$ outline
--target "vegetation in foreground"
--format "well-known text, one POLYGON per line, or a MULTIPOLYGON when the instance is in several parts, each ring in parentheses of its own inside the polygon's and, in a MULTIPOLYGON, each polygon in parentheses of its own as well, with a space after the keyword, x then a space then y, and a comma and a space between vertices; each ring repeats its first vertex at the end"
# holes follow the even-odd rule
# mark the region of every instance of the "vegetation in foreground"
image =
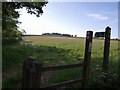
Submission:
MULTIPOLYGON (((43 37, 37 36, 39 37, 35 36, 34 37, 30 36, 31 37, 27 36, 29 37, 24 37, 24 40, 10 45, 5 45, 4 44, 2 54, 3 52, 3 88, 18 87, 20 87, 21 79, 21 71, 23 61, 29 57, 31 57, 43 63, 43 65, 47 65, 66 64, 83 62, 84 56, 85 43, 85 39, 78 38, 52 37, 47 37, 41 36, 43 37), (27 41, 30 40, 32 41, 27 41)), ((92 56, 90 68, 90 74, 89 83, 89 87, 94 87, 98 88, 103 87, 119 87, 120 82, 118 81, 120 80, 118 76, 119 75, 118 70, 118 65, 119 67, 118 60, 118 50, 119 52, 118 46, 118 42, 113 40, 111 40, 110 54, 109 67, 109 72, 107 76, 107 78, 105 81, 105 76, 106 74, 102 72, 102 62, 103 50, 104 42, 103 40, 93 39, 92 56)), ((48 84, 61 82, 66 80, 79 78, 81 75, 81 69, 76 69, 62 70, 54 72, 53 77, 51 77, 45 82, 48 84)), ((76 84, 75 86, 73 85, 72 87, 78 87, 80 86, 76 84)), ((67 86, 65 87, 69 87, 71 86, 67 86)))

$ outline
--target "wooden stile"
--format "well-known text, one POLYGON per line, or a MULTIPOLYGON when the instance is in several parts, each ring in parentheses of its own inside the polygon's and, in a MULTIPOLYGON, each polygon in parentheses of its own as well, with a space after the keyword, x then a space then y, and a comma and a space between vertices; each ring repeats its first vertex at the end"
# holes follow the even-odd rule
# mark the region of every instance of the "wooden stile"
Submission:
POLYGON ((42 64, 37 62, 34 60, 30 58, 30 59, 25 60, 23 64, 22 77, 22 86, 23 90, 25 88, 40 88, 41 76, 41 74, 42 64))
POLYGON ((103 71, 107 73, 108 71, 108 67, 109 69, 108 64, 109 60, 109 56, 110 42, 110 38, 111 28, 110 27, 106 27, 105 34, 104 48, 103 62, 103 71))
POLYGON ((83 72, 82 76, 84 79, 83 83, 82 84, 82 88, 87 88, 88 86, 89 70, 89 69, 91 58, 92 44, 93 32, 91 31, 87 31, 86 39, 86 43, 85 52, 84 61, 83 72))
POLYGON ((27 88, 49 88, 62 86, 67 85, 73 83, 78 83, 82 84, 82 88, 86 88, 88 84, 89 70, 90 63, 91 57, 92 44, 92 40, 93 32, 91 31, 87 31, 86 40, 85 54, 84 59, 84 63, 72 64, 65 65, 51 66, 45 67, 47 66, 42 66, 42 64, 32 59, 25 60, 23 64, 22 81, 22 89, 27 88), (46 71, 66 69, 73 68, 77 68, 79 67, 83 67, 83 71, 82 78, 80 79, 65 81, 67 82, 62 82, 60 83, 47 86, 44 87, 40 86, 41 82, 41 73, 46 71))

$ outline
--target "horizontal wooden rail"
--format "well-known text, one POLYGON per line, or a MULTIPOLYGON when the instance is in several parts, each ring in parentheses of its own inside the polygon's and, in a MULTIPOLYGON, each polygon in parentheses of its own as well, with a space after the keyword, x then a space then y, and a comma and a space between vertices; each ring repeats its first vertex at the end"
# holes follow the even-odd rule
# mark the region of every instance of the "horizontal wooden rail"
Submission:
POLYGON ((83 63, 78 63, 80 64, 75 64, 63 65, 51 66, 43 66, 42 68, 42 72, 49 71, 59 70, 64 69, 73 68, 82 67, 83 65, 83 63))
POLYGON ((40 87, 43 88, 55 88, 66 85, 74 83, 78 83, 83 81, 84 79, 82 77, 81 79, 71 80, 63 82, 56 84, 49 85, 44 87, 40 87))
POLYGON ((90 63, 91 59, 92 41, 93 32, 91 31, 87 31, 86 38, 86 42, 85 51, 84 62, 82 63, 65 65, 49 66, 42 66, 42 63, 38 62, 36 62, 36 60, 31 59, 31 58, 27 60, 25 60, 23 64, 22 77, 22 89, 24 90, 26 88, 49 88, 58 87, 66 85, 75 83, 79 83, 79 82, 81 83, 81 87, 83 88, 87 88, 88 84, 89 70, 90 63), (81 79, 70 80, 68 81, 63 82, 56 84, 46 86, 42 87, 41 84, 41 78, 42 72, 49 71, 59 70, 63 69, 78 68, 78 67, 82 67, 83 68, 82 77, 81 79))

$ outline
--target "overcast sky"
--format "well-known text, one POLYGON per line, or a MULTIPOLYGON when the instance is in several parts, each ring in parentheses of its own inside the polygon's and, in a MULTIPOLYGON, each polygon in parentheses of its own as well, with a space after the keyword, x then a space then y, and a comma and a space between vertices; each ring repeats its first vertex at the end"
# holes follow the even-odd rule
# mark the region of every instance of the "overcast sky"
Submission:
POLYGON ((105 31, 105 29, 108 25, 109 26, 112 28, 111 35, 112 38, 117 38, 118 36, 118 3, 116 2, 49 2, 43 9, 44 12, 39 18, 34 15, 28 14, 27 13, 24 8, 22 11, 19 20, 23 23, 19 25, 20 27, 21 28, 26 30, 27 34, 34 34, 51 33, 55 32, 57 33, 61 33, 70 34, 74 35, 77 34, 77 36, 84 37, 86 36, 86 32, 87 30, 91 30, 95 32, 93 33, 98 32, 105 31))

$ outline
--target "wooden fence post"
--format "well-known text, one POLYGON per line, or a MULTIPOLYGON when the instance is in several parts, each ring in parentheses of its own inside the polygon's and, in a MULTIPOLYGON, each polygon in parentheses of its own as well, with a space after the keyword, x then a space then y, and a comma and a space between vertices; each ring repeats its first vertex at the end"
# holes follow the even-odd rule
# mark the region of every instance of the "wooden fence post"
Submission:
POLYGON ((36 60, 30 59, 26 59, 28 60, 25 60, 23 64, 22 77, 22 89, 27 88, 40 88, 41 74, 40 70, 41 71, 42 64, 35 61, 36 60))
POLYGON ((34 85, 35 88, 40 88, 41 86, 41 80, 42 68, 42 64, 40 62, 36 62, 36 73, 34 85))
POLYGON ((85 50, 84 61, 83 72, 82 76, 84 80, 83 80, 82 84, 82 88, 87 88, 88 86, 89 70, 89 69, 91 58, 92 42, 93 35, 93 31, 87 31, 86 38, 86 45, 85 50))
POLYGON ((109 54, 110 42, 110 38, 111 28, 110 27, 106 27, 105 35, 104 48, 103 62, 103 71, 107 73, 109 68, 108 65, 109 58, 109 54))

